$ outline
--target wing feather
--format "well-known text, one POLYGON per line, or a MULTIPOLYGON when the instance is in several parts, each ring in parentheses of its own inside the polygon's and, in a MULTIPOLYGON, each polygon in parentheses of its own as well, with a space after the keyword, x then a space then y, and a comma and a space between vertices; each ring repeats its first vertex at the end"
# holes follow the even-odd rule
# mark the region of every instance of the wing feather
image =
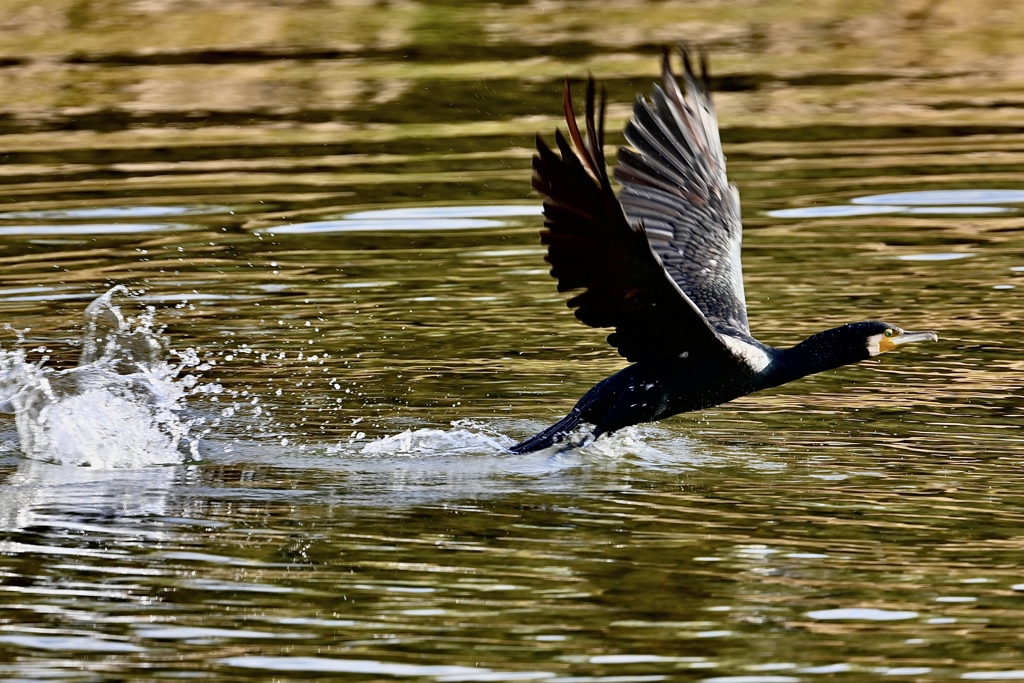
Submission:
MULTIPOLYGON (((625 357, 632 362, 668 357, 695 351, 727 352, 727 347, 700 310, 669 274, 654 246, 669 235, 661 225, 655 225, 656 235, 649 234, 643 221, 629 221, 611 187, 603 150, 604 120, 604 96, 597 107, 594 84, 590 78, 586 96, 584 137, 576 120, 568 81, 563 99, 569 138, 556 130, 557 155, 538 135, 532 186, 544 197, 545 226, 540 239, 548 248, 547 259, 560 291, 581 290, 567 301, 579 320, 592 327, 614 327, 608 341, 625 357)), ((638 188, 653 175, 644 172, 636 184, 638 188)), ((667 167, 664 174, 669 179, 679 170, 667 167)), ((661 216, 667 203, 650 213, 661 216)))
POLYGON ((669 51, 663 57, 661 85, 654 85, 649 101, 639 96, 633 108, 633 116, 624 131, 631 148, 620 149, 615 177, 621 184, 620 201, 631 225, 644 225, 651 245, 672 280, 701 311, 717 332, 750 340, 740 258, 742 231, 738 193, 728 180, 718 127, 708 88, 706 60, 701 59, 701 76, 696 75, 687 50, 681 46, 684 90, 672 69, 669 51))

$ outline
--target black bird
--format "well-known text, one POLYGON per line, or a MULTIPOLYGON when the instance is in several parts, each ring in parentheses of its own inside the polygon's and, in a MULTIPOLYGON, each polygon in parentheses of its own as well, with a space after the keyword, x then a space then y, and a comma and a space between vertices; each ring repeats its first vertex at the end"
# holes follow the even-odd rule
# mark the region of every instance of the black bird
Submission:
POLYGON ((569 139, 556 130, 557 155, 538 135, 532 184, 544 198, 544 228, 540 235, 559 291, 583 290, 567 301, 578 319, 589 326, 615 328, 607 340, 631 365, 593 386, 561 421, 511 448, 517 454, 549 447, 584 422, 593 425, 593 438, 628 426, 714 406, 747 394, 869 358, 910 342, 938 339, 936 332, 909 332, 891 324, 876 321, 858 322, 820 332, 787 350, 767 346, 751 336, 747 318, 740 258, 742 230, 738 192, 727 178, 717 124, 709 92, 706 59, 701 54, 699 75, 695 73, 686 46, 679 47, 683 62, 682 87, 672 70, 670 50, 664 51, 661 86, 654 84, 649 101, 638 95, 624 133, 632 148, 620 148, 614 176, 622 188, 617 198, 608 177, 603 150, 605 95, 596 111, 593 77, 587 86, 584 136, 577 125, 568 80, 562 97, 569 139))

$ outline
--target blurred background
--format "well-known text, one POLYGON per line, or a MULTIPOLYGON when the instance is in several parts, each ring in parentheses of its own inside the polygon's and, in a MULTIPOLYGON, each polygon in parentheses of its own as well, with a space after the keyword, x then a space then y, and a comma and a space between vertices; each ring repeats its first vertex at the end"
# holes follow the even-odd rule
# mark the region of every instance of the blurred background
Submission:
POLYGON ((651 2, 475 2, 353 1, 205 2, 201 0, 47 0, 36 2, 9 1, 1 7, 5 132, 25 132, 42 127, 110 132, 147 125, 231 125, 253 131, 285 122, 297 127, 332 124, 337 128, 378 124, 380 134, 399 124, 503 121, 510 132, 533 116, 553 116, 544 84, 591 70, 632 94, 630 76, 644 83, 651 73, 650 58, 666 43, 682 40, 706 46, 713 55, 718 89, 732 93, 721 98, 728 112, 725 128, 835 124, 1012 123, 1024 69, 1020 40, 1024 14, 1010 3, 944 0, 780 2, 735 1, 651 2))

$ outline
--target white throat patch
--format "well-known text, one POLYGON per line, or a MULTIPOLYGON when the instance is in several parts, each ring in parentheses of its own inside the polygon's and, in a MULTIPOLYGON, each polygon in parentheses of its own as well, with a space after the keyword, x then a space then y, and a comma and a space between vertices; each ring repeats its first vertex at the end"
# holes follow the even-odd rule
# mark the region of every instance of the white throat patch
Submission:
POLYGON ((771 362, 771 358, 761 349, 749 343, 728 335, 721 335, 722 339, 731 352, 738 357, 755 372, 760 372, 766 368, 771 362))
POLYGON ((883 352, 881 345, 884 335, 880 333, 868 337, 867 342, 867 351, 871 357, 877 356, 883 352))

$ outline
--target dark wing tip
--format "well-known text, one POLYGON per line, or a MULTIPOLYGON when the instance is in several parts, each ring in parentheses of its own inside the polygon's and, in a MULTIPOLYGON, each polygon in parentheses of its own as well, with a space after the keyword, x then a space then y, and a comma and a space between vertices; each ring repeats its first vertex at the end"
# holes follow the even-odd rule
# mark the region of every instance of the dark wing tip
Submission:
POLYGON ((691 76, 694 74, 689 47, 686 43, 679 43, 677 47, 679 53, 682 59, 685 74, 691 76))
POLYGON ((583 141, 577 124, 575 112, 573 106, 571 90, 571 80, 567 77, 565 80, 563 94, 563 113, 573 145, 577 150, 583 150, 583 141))
POLYGON ((701 71, 701 77, 707 89, 710 83, 710 61, 708 52, 702 44, 698 49, 701 71))
MULTIPOLYGON (((565 79, 563 93, 563 112, 571 145, 558 145, 564 162, 571 163, 565 158, 566 154, 575 157, 599 187, 610 188, 603 150, 606 94, 602 87, 599 109, 595 103, 596 82, 592 74, 588 75, 584 108, 584 128, 582 132, 576 115, 572 94, 572 82, 570 78, 565 79)), ((556 129, 556 141, 559 134, 556 129)))
MULTIPOLYGON (((693 51, 688 43, 680 42, 675 45, 675 51, 679 53, 683 67, 682 77, 687 86, 695 85, 705 97, 710 97, 710 81, 711 77, 710 62, 707 49, 704 45, 697 45, 696 50, 696 69, 693 51)), ((677 77, 672 65, 672 49, 669 45, 662 50, 662 81, 677 81, 677 77)))
POLYGON ((544 139, 541 133, 538 132, 535 137, 535 144, 537 152, 534 158, 541 156, 545 153, 550 153, 551 150, 550 147, 544 139))

